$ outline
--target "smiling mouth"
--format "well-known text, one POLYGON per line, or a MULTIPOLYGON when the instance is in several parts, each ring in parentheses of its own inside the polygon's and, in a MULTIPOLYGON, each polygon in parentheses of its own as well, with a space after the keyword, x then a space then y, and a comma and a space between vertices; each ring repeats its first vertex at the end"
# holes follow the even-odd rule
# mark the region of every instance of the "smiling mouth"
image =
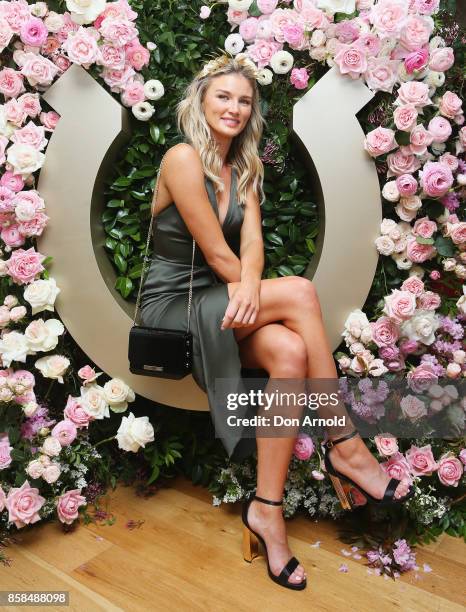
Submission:
POLYGON ((239 121, 232 119, 222 118, 223 121, 232 126, 238 125, 239 123, 239 121))

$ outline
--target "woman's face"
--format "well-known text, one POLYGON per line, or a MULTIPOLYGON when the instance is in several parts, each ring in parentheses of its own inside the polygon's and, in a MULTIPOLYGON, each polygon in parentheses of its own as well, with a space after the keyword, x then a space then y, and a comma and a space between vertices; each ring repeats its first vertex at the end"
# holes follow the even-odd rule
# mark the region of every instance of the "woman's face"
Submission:
POLYGON ((214 77, 206 91, 203 102, 204 115, 215 137, 222 139, 226 137, 232 138, 239 134, 245 127, 251 115, 252 105, 253 89, 248 79, 239 73, 233 73, 214 77))

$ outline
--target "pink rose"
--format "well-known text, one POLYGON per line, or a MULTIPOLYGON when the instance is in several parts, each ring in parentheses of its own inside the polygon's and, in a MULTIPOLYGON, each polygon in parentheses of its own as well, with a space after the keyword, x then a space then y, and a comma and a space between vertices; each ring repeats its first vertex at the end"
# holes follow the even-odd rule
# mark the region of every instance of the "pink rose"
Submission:
POLYGON ((459 161, 457 157, 447 152, 440 156, 438 160, 440 163, 444 163, 445 164, 449 167, 452 172, 454 172, 458 169, 459 163, 459 161))
MULTIPOLYGON (((375 35, 370 33, 365 33, 360 35, 358 39, 354 42, 354 46, 355 46, 363 50, 370 59, 375 59, 388 60, 381 63, 382 66, 387 64, 394 65, 395 63, 389 61, 388 58, 376 58, 379 52, 381 47, 381 43, 379 38, 375 35)), ((368 59, 368 70, 371 70, 371 65, 368 59)))
POLYGON ((432 364, 428 363, 423 363, 412 370, 410 370, 406 376, 409 388, 413 390, 416 393, 421 393, 433 384, 437 384, 438 380, 438 377, 432 364))
POLYGON ((411 0, 411 8, 413 5, 416 11, 423 15, 430 15, 434 14, 438 11, 440 0, 415 0, 414 2, 411 0))
POLYGON ((2 5, 1 13, 14 33, 19 34, 22 24, 29 20, 30 16, 30 8, 26 2, 7 2, 2 5))
POLYGON ((409 354, 414 353, 418 350, 419 346, 417 341, 408 339, 406 338, 401 341, 399 346, 401 354, 406 357, 409 354))
MULTIPOLYGON (((382 57, 378 58, 374 57, 369 57, 367 61, 367 69, 364 74, 364 78, 369 88, 375 91, 383 91, 391 93, 396 82, 397 78, 397 67, 399 62, 393 61, 386 57, 382 57)), ((354 45, 360 47, 358 44, 358 40, 354 45)))
POLYGON ((38 488, 31 488, 27 479, 20 488, 11 487, 6 500, 6 507, 9 512, 8 520, 14 523, 18 529, 24 527, 25 525, 35 523, 41 519, 38 512, 46 501, 44 497, 40 496, 38 488))
POLYGON ((393 153, 388 154, 387 159, 389 170, 387 174, 388 177, 395 176, 399 176, 405 174, 411 174, 420 168, 420 162, 412 152, 411 152, 409 147, 401 147, 393 153))
POLYGON ((436 162, 427 162, 420 173, 421 178, 420 180, 422 189, 426 195, 436 198, 440 197, 446 194, 453 184, 453 176, 449 167, 444 164, 436 162))
POLYGON ((64 410, 64 416, 68 419, 74 423, 77 428, 85 427, 87 428, 89 424, 93 419, 84 409, 78 399, 73 397, 69 394, 68 399, 66 406, 64 410))
POLYGON ((421 244, 415 239, 408 239, 406 250, 406 255, 408 259, 414 263, 422 263, 432 258, 436 254, 436 250, 434 246, 429 244, 421 244))
POLYGON ((314 451, 314 444, 312 440, 308 435, 300 433, 297 438, 294 446, 293 453, 297 458, 301 460, 305 460, 309 459, 312 455, 314 451))
POLYGON ((33 93, 27 92, 20 96, 17 101, 21 107, 28 116, 32 118, 38 116, 41 110, 41 106, 38 93, 33 93))
POLYGON ((124 46, 139 36, 134 23, 123 19, 106 17, 102 22, 99 28, 101 35, 107 40, 119 46, 124 46))
POLYGON ((126 19, 130 21, 134 21, 137 17, 138 13, 132 10, 130 6, 126 0, 118 0, 115 2, 107 3, 103 11, 94 22, 94 27, 98 29, 100 26, 103 20, 107 18, 126 19))
POLYGON ((401 197, 408 197, 412 196, 416 194, 418 188, 418 184, 415 178, 410 174, 404 174, 397 177, 396 182, 397 187, 401 197))
POLYGON ((446 119, 442 117, 438 116, 432 119, 429 123, 428 128, 429 133, 432 135, 432 141, 438 143, 446 142, 450 136, 452 132, 452 128, 450 122, 446 119))
POLYGON ((399 480, 405 480, 411 484, 412 478, 410 467, 406 459, 401 452, 396 452, 386 461, 379 464, 384 470, 391 478, 395 478, 399 480))
POLYGON ((242 21, 239 28, 239 33, 246 42, 253 42, 256 37, 257 30, 258 26, 258 19, 255 17, 249 17, 242 21))
POLYGON ((18 222, 18 230, 24 237, 40 236, 47 224, 49 217, 45 214, 39 211, 34 214, 32 219, 24 221, 18 222))
POLYGON ((444 72, 452 67, 454 63, 454 53, 452 48, 448 47, 440 47, 433 50, 431 53, 429 64, 429 68, 434 71, 440 72, 444 72))
POLYGON ((109 68, 116 69, 123 69, 125 64, 125 58, 126 56, 124 48, 115 45, 110 43, 106 43, 99 47, 99 56, 96 60, 98 64, 109 68))
POLYGON ((446 117, 453 119, 458 115, 462 113, 462 100, 453 92, 447 90, 442 97, 440 102, 439 109, 440 113, 446 117))
POLYGON ((355 46, 344 45, 340 45, 338 52, 335 56, 334 60, 338 66, 342 74, 347 74, 354 79, 359 78, 367 69, 367 58, 365 53, 355 46))
POLYGON ((411 131, 415 126, 417 121, 418 113, 416 107, 410 104, 397 107, 394 112, 394 121, 396 126, 398 130, 407 131, 411 131))
POLYGON ((439 280, 441 277, 441 275, 439 271, 437 270, 432 270, 429 275, 430 279, 436 281, 434 280, 439 280))
POLYGON ((0 72, 0 92, 7 98, 15 98, 21 93, 25 90, 23 82, 23 78, 20 73, 11 68, 3 68, 0 72))
POLYGON ((459 456, 459 457, 464 466, 466 467, 466 448, 464 448, 460 451, 459 456))
POLYGON ((379 127, 367 134, 364 143, 364 148, 371 156, 375 157, 387 153, 398 146, 395 140, 395 134, 393 130, 381 127, 379 127))
POLYGON ((123 70, 116 69, 104 68, 101 73, 102 77, 106 83, 110 88, 112 92, 117 93, 121 93, 124 89, 126 85, 129 81, 133 79, 136 73, 132 67, 127 64, 123 70))
POLYGON ((247 47, 248 53, 251 58, 257 65, 259 69, 269 65, 272 56, 276 51, 282 50, 283 45, 275 41, 262 39, 256 39, 255 42, 247 47))
POLYGON ((236 10, 229 8, 227 14, 227 19, 230 24, 234 24, 238 25, 249 16, 248 11, 244 11, 236 10))
POLYGON ((440 481, 443 485, 457 487, 460 480, 461 480, 463 473, 463 467, 459 459, 455 457, 452 452, 447 452, 438 460, 438 469, 437 473, 440 481))
POLYGON ((18 192, 22 190, 24 186, 24 181, 21 175, 15 174, 11 171, 7 171, 0 177, 0 186, 8 188, 14 192, 18 192))
POLYGON ((148 65, 150 60, 150 53, 148 49, 140 44, 135 38, 130 44, 126 45, 125 49, 126 51, 126 61, 136 70, 141 70, 143 67, 148 65))
POLYGON ((395 344, 399 337, 399 327, 396 321, 388 317, 381 316, 375 323, 371 324, 372 330, 372 338, 376 345, 380 347, 389 346, 395 344))
POLYGON ((31 17, 29 20, 22 24, 20 31, 20 38, 24 44, 37 47, 41 47, 46 40, 48 35, 48 31, 41 18, 31 17))
POLYGON ((423 48, 415 50, 407 55, 404 59, 404 63, 408 74, 412 74, 414 71, 418 71, 422 69, 426 66, 429 57, 429 53, 427 48, 423 48))
POLYGON ((70 445, 75 439, 77 435, 77 431, 76 426, 71 420, 65 419, 57 423, 53 428, 51 432, 52 436, 58 439, 62 447, 70 445))
POLYGON ((412 275, 404 281, 401 287, 402 291, 408 291, 417 296, 421 295, 424 289, 424 284, 422 280, 418 277, 416 275, 412 275))
POLYGON ((13 448, 10 444, 8 434, 4 433, 0 435, 0 470, 5 469, 10 465, 12 461, 11 452, 13 448))
POLYGON ((5 227, 1 230, 0 237, 8 246, 13 248, 21 246, 24 244, 25 240, 24 236, 19 232, 18 224, 13 223, 7 227, 5 227))
POLYGON ((393 455, 399 451, 397 440, 396 438, 389 434, 377 434, 374 439, 378 450, 379 454, 384 457, 388 457, 393 455))
POLYGON ((35 251, 34 247, 30 247, 28 250, 18 249, 12 252, 10 259, 6 261, 6 266, 9 275, 10 275, 14 282, 21 285, 31 283, 39 273, 40 273, 45 269, 41 263, 46 257, 40 253, 35 251))
POLYGON ((369 18, 378 34, 381 38, 388 37, 395 37, 397 38, 405 24, 408 13, 408 4, 402 0, 380 0, 377 4, 372 7, 369 18))
POLYGON ((414 51, 428 44, 433 28, 432 20, 427 19, 421 16, 415 15, 410 15, 407 20, 401 33, 400 40, 401 45, 410 51, 414 51))
POLYGON ((53 36, 49 36, 46 40, 44 44, 42 46, 41 51, 44 55, 48 55, 50 56, 55 54, 60 47, 61 43, 58 38, 57 38, 53 36))
POLYGON ((400 402, 400 407, 402 415, 407 419, 414 423, 418 421, 427 415, 427 410, 425 404, 418 398, 412 395, 407 395, 402 398, 400 402))
POLYGON ((427 217, 423 217, 416 220, 412 232, 415 236, 419 236, 425 238, 431 238, 438 228, 436 222, 431 220, 427 217))
POLYGON ((307 38, 305 36, 305 30, 304 26, 300 23, 292 23, 284 26, 283 30, 283 34, 284 42, 288 43, 292 49, 301 50, 307 48, 308 42, 307 38))
POLYGON ((430 444, 420 448, 413 445, 406 453, 406 458, 413 474, 413 475, 418 476, 432 475, 433 471, 437 470, 438 466, 433 456, 431 446, 430 444))
POLYGON ((35 125, 31 120, 24 127, 15 131, 11 138, 12 141, 16 143, 28 144, 41 151, 47 144, 44 133, 44 127, 35 125))
POLYGON ((266 14, 270 14, 274 11, 277 6, 278 2, 278 0, 257 0, 257 6, 261 13, 266 14))
POLYGON ((449 229, 448 234, 454 243, 458 245, 463 244, 466 240, 466 222, 460 222, 458 223, 454 223, 449 229))
POLYGON ((23 124, 27 116, 24 110, 21 106, 16 99, 13 98, 7 101, 4 106, 4 110, 5 118, 10 122, 19 127, 23 124))
POLYGON ((360 29, 357 24, 354 20, 344 20, 336 24, 335 32, 336 36, 342 43, 347 44, 351 44, 357 39, 359 35, 360 29))
POLYGON ((96 374, 95 370, 91 367, 91 366, 87 365, 78 370, 78 375, 81 379, 85 381, 84 384, 89 383, 95 381, 100 374, 96 374))
POLYGON ((99 53, 98 45, 96 39, 81 26, 78 31, 70 35, 67 40, 63 43, 62 47, 66 52, 70 61, 74 63, 88 67, 98 59, 99 53))
POLYGON ((441 304, 441 299, 438 294, 431 291, 427 291, 419 296, 418 301, 418 308, 422 310, 436 310, 441 304))
POLYGON ((293 68, 291 72, 290 81, 296 89, 304 89, 308 86, 309 74, 305 68, 293 68))
POLYGON ((81 489, 75 489, 66 492, 59 497, 57 501, 57 513, 59 520, 63 523, 70 524, 78 518, 78 511, 80 506, 87 504, 85 497, 81 495, 81 489))
POLYGON ((393 319, 398 323, 399 323, 412 317, 416 308, 416 298, 410 291, 401 291, 396 289, 392 290, 392 294, 384 297, 385 304, 383 312, 393 319))
POLYGON ((140 81, 134 80, 127 83, 125 87, 124 91, 121 95, 121 99, 122 103, 126 106, 131 107, 140 102, 144 101, 145 97, 144 90, 144 85, 140 81))
POLYGON ((46 113, 44 112, 40 112, 40 122, 44 125, 45 129, 49 131, 53 131, 58 123, 60 117, 55 111, 51 111, 46 113))
POLYGON ((208 6, 204 5, 202 7, 201 5, 199 17, 202 19, 206 19, 210 16, 211 12, 211 10, 208 6))
POLYGON ((429 88, 427 84, 415 80, 403 83, 398 90, 398 98, 395 103, 397 106, 407 104, 413 105, 417 108, 422 108, 432 102, 429 98, 429 88))
POLYGON ((325 30, 329 24, 328 19, 323 11, 317 8, 310 3, 301 9, 299 16, 299 21, 304 24, 306 30, 310 30, 319 29, 325 30))
POLYGON ((26 77, 30 85, 34 86, 38 85, 43 86, 47 86, 51 84, 54 78, 58 74, 58 69, 56 65, 45 57, 28 52, 24 56, 24 62, 21 69, 21 73, 26 77))
POLYGON ((419 124, 411 131, 410 136, 410 147, 411 151, 417 155, 422 155, 427 152, 427 147, 432 143, 433 137, 429 131, 421 124, 419 124))

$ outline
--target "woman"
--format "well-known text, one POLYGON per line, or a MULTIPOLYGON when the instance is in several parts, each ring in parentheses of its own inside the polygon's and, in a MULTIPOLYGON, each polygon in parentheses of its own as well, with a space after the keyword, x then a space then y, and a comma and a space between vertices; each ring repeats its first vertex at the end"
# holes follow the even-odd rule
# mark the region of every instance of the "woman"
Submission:
MULTIPOLYGON (((325 332, 318 297, 313 283, 304 278, 293 276, 261 280, 264 263, 260 208, 264 168, 257 153, 264 122, 260 112, 255 65, 242 53, 234 58, 223 56, 209 62, 190 84, 177 109, 178 127, 187 140, 167 150, 154 197, 153 212, 157 219, 157 229, 154 233, 154 256, 143 291, 141 312, 144 325, 182 328, 186 323, 188 281, 191 268, 192 238, 196 241, 190 326, 194 342, 193 378, 207 392, 212 415, 230 457, 239 447, 251 451, 248 441, 222 427, 225 406, 216 405, 213 390, 216 377, 239 378, 241 367, 265 370, 272 379, 339 379, 325 332)), ((243 520, 245 527, 245 560, 252 560, 251 546, 256 535, 266 547, 269 576, 276 582, 288 588, 299 590, 306 586, 306 573, 289 549, 281 506, 285 480, 295 437, 257 437, 257 492, 243 506, 243 520)), ((325 465, 338 489, 338 476, 347 478, 365 494, 369 501, 399 503, 411 495, 408 483, 389 478, 352 428, 350 435, 329 437, 325 465)), ((342 501, 345 494, 337 490, 342 501)))

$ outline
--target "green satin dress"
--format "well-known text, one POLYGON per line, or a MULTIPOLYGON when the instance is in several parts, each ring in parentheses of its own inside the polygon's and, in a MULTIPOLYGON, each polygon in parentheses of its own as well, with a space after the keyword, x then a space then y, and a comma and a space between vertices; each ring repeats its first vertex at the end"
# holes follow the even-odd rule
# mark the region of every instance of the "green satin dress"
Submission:
MULTIPOLYGON (((207 393, 211 416, 216 429, 216 436, 220 438, 230 458, 241 459, 253 453, 257 449, 254 437, 244 438, 242 428, 228 426, 226 421, 227 409, 214 395, 216 378, 237 379, 237 393, 248 392, 248 385, 241 376, 241 364, 238 345, 232 328, 221 330, 220 326, 229 302, 227 284, 218 278, 207 263, 196 242, 194 262, 190 327, 193 337, 193 364, 192 375, 197 384, 207 393)), ((144 326, 186 330, 189 283, 192 254, 192 236, 173 202, 155 216, 153 227, 153 256, 141 294, 141 321, 144 326)), ((244 208, 237 203, 236 170, 232 167, 229 205, 222 227, 225 240, 235 254, 239 257, 240 231, 244 216, 244 208)), ((219 219, 219 211, 214 186, 209 178, 205 176, 205 183, 210 203, 219 219)), ((250 405, 234 413, 238 416, 254 414, 250 405)))

